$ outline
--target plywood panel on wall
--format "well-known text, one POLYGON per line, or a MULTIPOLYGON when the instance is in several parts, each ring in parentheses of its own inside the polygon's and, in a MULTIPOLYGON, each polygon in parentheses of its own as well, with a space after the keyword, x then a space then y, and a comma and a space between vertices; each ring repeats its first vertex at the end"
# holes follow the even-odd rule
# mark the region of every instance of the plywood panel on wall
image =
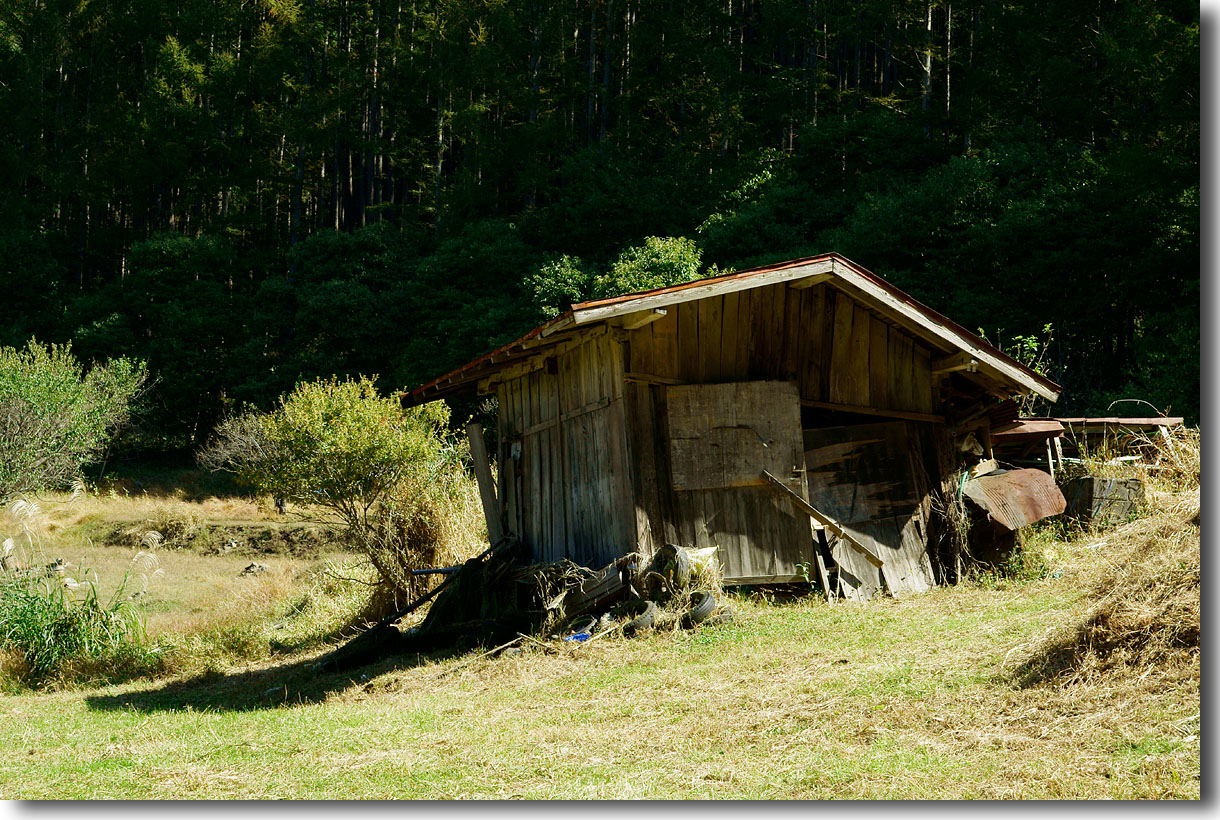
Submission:
POLYGON ((673 527, 679 544, 716 547, 726 579, 739 582, 798 578, 797 564, 811 560, 813 545, 809 520, 765 486, 760 473, 765 469, 779 476, 790 476, 803 461, 798 393, 794 383, 771 381, 666 387, 667 447, 663 451, 669 464, 669 484, 657 488, 658 495, 671 494, 673 527))
POLYGON ((776 475, 786 475, 803 462, 798 398, 795 386, 787 382, 740 382, 672 387, 668 390, 668 412, 671 482, 675 491, 764 485, 761 471, 766 470, 776 475))

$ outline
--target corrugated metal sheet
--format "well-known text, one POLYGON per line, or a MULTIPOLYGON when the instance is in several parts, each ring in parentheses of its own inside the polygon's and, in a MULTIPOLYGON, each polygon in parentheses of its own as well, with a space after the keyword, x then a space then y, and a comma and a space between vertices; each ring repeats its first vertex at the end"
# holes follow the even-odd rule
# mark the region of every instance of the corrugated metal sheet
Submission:
POLYGON ((1051 516, 1063 513, 1066 507, 1066 500, 1050 475, 1039 469, 1018 469, 994 475, 983 476, 966 482, 963 489, 964 495, 988 513, 998 523, 1011 531, 1051 516))

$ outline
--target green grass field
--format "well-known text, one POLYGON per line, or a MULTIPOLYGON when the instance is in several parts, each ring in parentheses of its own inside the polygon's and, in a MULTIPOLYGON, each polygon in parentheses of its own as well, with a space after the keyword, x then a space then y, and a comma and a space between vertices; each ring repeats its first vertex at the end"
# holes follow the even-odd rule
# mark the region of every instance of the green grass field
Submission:
POLYGON ((475 659, 475 655, 392 658, 345 675, 318 675, 310 663, 341 638, 339 604, 358 600, 351 590, 316 585, 318 567, 293 558, 258 579, 236 579, 240 559, 179 551, 161 555, 174 592, 158 598, 151 616, 160 635, 196 634, 195 662, 178 665, 167 676, 106 686, 63 685, 44 692, 9 686, 0 701, 0 797, 12 799, 133 798, 951 798, 1199 798, 1199 663, 1197 650, 1166 654, 1157 663, 1117 665, 1102 673, 1018 681, 1017 673, 1055 635, 1089 616, 1098 568, 1119 561, 1134 539, 1120 537, 1062 542, 1047 535, 1042 546, 1053 571, 1043 579, 943 588, 915 598, 831 606, 816 598, 774 603, 755 596, 735 600, 735 622, 702 630, 526 649, 520 657, 475 659), (241 623, 254 650, 229 651, 206 628, 209 617, 241 623), (316 612, 308 627, 325 640, 276 641, 306 611, 316 612), (234 592, 242 584, 263 584, 259 594, 234 592))

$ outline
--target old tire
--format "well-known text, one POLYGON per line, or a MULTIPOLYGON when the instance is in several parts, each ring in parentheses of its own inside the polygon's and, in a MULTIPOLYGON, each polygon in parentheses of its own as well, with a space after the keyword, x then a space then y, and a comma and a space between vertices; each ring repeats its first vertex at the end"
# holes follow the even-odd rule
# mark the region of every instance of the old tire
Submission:
POLYGON ((715 597, 712 593, 704 591, 697 591, 691 595, 689 609, 682 619, 682 627, 689 629, 705 621, 711 616, 715 609, 717 602, 715 597))
POLYGON ((598 619, 590 615, 583 615, 575 618, 568 626, 568 632, 572 634, 583 632, 587 632, 591 633, 598 624, 598 619))
POLYGON ((731 623, 734 619, 734 611, 727 606, 723 611, 709 618, 702 623, 702 627, 707 627, 731 623))
POLYGON ((626 614, 635 616, 623 627, 623 634, 630 637, 654 626, 657 614, 657 608, 655 603, 651 601, 640 601, 630 604, 626 614))
POLYGON ((674 592, 684 587, 689 583, 691 575, 691 562, 689 554, 681 547, 673 544, 665 544, 656 552, 648 566, 645 575, 656 573, 660 575, 669 587, 669 591, 674 592))

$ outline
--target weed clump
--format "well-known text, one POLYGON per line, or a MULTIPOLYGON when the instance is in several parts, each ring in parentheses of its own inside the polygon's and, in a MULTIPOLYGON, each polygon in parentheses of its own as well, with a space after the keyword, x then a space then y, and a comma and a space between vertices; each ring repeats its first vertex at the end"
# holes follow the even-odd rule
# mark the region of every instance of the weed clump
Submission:
MULTIPOLYGON (((0 573, 0 647, 5 677, 37 685, 55 679, 140 674, 156 663, 148 645, 143 616, 135 600, 147 590, 148 581, 159 574, 156 556, 147 552, 138 553, 121 582, 108 598, 100 595, 96 575, 85 567, 74 567, 62 559, 47 564, 40 542, 48 528, 47 517, 38 502, 18 497, 3 510, 3 569, 0 573), (134 578, 139 578, 144 586, 138 593, 127 589, 134 578)), ((78 486, 74 499, 84 491, 78 486)))

